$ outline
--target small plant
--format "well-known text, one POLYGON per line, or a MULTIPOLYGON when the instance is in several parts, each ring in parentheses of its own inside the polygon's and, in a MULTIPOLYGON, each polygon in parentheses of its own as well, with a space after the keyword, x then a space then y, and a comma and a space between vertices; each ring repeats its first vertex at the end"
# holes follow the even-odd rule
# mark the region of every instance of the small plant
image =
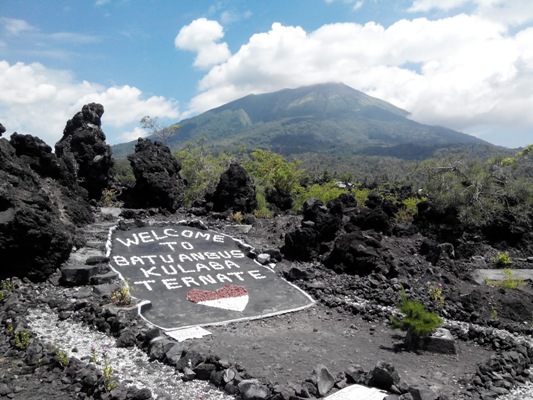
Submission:
POLYGON ((69 359, 68 355, 60 350, 57 350, 55 356, 56 359, 61 366, 66 367, 67 367, 69 363, 69 359))
POLYGON ((516 278, 513 273, 512 269, 508 268, 503 270, 504 278, 500 280, 492 280, 486 279, 485 284, 489 286, 499 287, 509 289, 521 289, 525 284, 525 280, 522 278, 516 278))
POLYGON ((497 309, 493 306, 491 306, 491 311, 492 309, 491 313, 490 318, 494 320, 497 320, 498 318, 498 314, 497 309))
POLYGON ((500 267, 504 267, 509 265, 513 262, 507 252, 498 252, 497 255, 490 259, 494 262, 500 267))
POLYGON ((408 300, 403 287, 400 294, 401 300, 398 306, 398 310, 404 315, 399 319, 392 316, 391 320, 393 328, 407 331, 417 336, 428 336, 435 331, 435 330, 444 321, 437 314, 427 311, 422 303, 416 301, 408 300))
POLYGON ((110 364, 109 355, 108 356, 109 350, 106 346, 102 352, 103 364, 102 375, 104 386, 106 392, 110 392, 112 390, 117 386, 117 382, 114 380, 113 376, 114 370, 110 364))
POLYGON ((93 344, 91 346, 91 352, 90 361, 94 363, 96 363, 98 362, 98 358, 96 346, 97 345, 93 344))
POLYGON ((28 347, 30 338, 30 332, 26 331, 19 331, 15 332, 15 341, 16 347, 22 350, 26 349, 28 347))
POLYGON ((10 281, 12 280, 2 280, 0 284, 0 301, 4 300, 7 292, 13 292, 15 288, 14 284, 10 281))
POLYGON ((118 196, 120 195, 120 192, 113 188, 106 188, 102 190, 102 196, 101 198, 102 206, 107 207, 122 207, 124 203, 118 200, 118 196))
POLYGON ((243 212, 237 211, 229 214, 229 218, 237 224, 242 224, 244 217, 242 213, 243 212))
POLYGON ((443 296, 443 292, 442 285, 439 283, 430 283, 428 286, 428 294, 432 301, 438 305, 438 307, 442 309, 444 307, 445 297, 443 296))
POLYGON ((129 284, 128 286, 127 283, 123 286, 122 286, 114 291, 111 297, 111 299, 115 305, 120 306, 130 306, 132 302, 132 301, 129 284))
POLYGON ((7 279, 8 280, 2 280, 1 282, 1 286, 2 290, 9 292, 13 292, 15 289, 15 287, 11 280, 7 279))
POLYGON ((6 325, 7 323, 6 329, 7 333, 11 335, 14 331, 13 320, 11 318, 7 318, 9 319, 6 319, 6 325))

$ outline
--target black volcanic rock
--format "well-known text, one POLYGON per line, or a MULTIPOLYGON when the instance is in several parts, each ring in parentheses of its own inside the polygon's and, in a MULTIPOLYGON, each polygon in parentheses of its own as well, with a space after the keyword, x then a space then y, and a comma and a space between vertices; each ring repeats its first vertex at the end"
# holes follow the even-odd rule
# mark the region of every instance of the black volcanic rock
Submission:
POLYGON ((391 230, 391 222, 389 218, 385 213, 380 206, 370 209, 361 209, 358 214, 354 215, 350 218, 350 223, 355 225, 364 230, 374 229, 375 230, 382 233, 389 234, 391 230))
POLYGON ((2 134, 6 132, 6 128, 0 123, 0 136, 1 138, 2 134))
POLYGON ((135 185, 131 192, 125 198, 126 206, 132 208, 141 208, 160 207, 174 213, 182 205, 184 197, 184 182, 179 173, 181 169, 181 165, 171 153, 169 148, 160 142, 153 142, 148 139, 139 138, 135 148, 135 153, 127 157, 131 164, 136 180, 135 185))
POLYGON ((213 211, 220 212, 228 211, 250 213, 257 208, 256 191, 255 185, 250 176, 244 168, 237 163, 232 163, 228 169, 221 175, 219 183, 213 192, 206 195, 206 201, 212 204, 213 211))
POLYGON ((291 194, 274 187, 270 187, 265 190, 265 197, 268 203, 269 203, 279 210, 282 211, 286 211, 291 209, 293 205, 293 199, 291 194))
POLYGON ((0 270, 0 278, 5 278, 13 276, 26 277, 34 281, 43 281, 54 272, 69 256, 73 242, 73 235, 56 205, 56 200, 62 197, 60 191, 53 181, 42 180, 37 174, 33 172, 23 159, 17 157, 15 149, 6 139, 0 139, 0 259, 2 260, 0 270))
POLYGON ((100 200, 102 194, 102 190, 108 187, 113 175, 113 162, 111 147, 106 144, 106 137, 101 128, 101 117, 104 112, 103 105, 95 103, 91 103, 83 106, 82 111, 76 113, 72 119, 68 121, 64 130, 62 139, 55 145, 56 155, 64 160, 70 170, 76 176, 80 183, 88 192, 90 199, 100 200))
POLYGON ((343 219, 344 201, 351 205, 349 198, 344 198, 337 201, 331 201, 326 207, 320 199, 311 198, 306 201, 303 206, 303 219, 301 227, 285 235, 285 244, 283 248, 285 255, 295 260, 307 261, 328 250, 327 242, 332 241, 337 233, 342 227, 343 219))
POLYGON ((339 235, 335 241, 333 249, 325 261, 325 265, 337 272, 344 272, 351 275, 367 275, 379 269, 384 269, 384 262, 381 253, 382 243, 373 235, 360 231, 351 232, 339 235))
MULTIPOLYGON (((16 151, 16 154, 22 163, 27 165, 42 178, 51 178, 56 181, 56 193, 60 194, 61 199, 57 202, 59 207, 67 214, 69 220, 76 225, 83 225, 93 221, 93 217, 88 198, 88 192, 80 186, 73 172, 69 170, 64 160, 56 156, 52 151, 51 147, 39 138, 31 135, 22 135, 15 133, 11 136, 10 143, 16 151)), ((54 185, 50 181, 49 184, 54 185)))

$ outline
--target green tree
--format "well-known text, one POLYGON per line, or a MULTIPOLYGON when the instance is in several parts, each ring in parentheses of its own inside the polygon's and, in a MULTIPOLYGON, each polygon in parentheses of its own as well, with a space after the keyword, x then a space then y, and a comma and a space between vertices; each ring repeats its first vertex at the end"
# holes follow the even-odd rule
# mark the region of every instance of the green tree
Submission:
POLYGON ((282 192, 292 194, 296 191, 300 184, 300 180, 305 172, 301 169, 299 161, 288 161, 281 155, 266 150, 256 149, 251 153, 250 157, 243 162, 243 166, 253 178, 255 183, 263 188, 272 187, 282 192))
POLYGON ((185 204, 190 206, 196 201, 205 197, 206 192, 214 190, 220 179, 221 174, 228 168, 234 156, 230 154, 222 153, 215 155, 209 152, 205 145, 206 139, 201 137, 196 144, 192 143, 186 143, 181 149, 177 150, 174 154, 176 158, 182 165, 181 175, 186 179, 187 183, 185 190, 185 204))
POLYGON ((180 124, 174 124, 168 127, 162 126, 159 122, 158 117, 144 116, 140 121, 141 127, 150 131, 150 134, 156 136, 160 139, 162 143, 166 145, 170 137, 175 134, 180 127, 180 124))

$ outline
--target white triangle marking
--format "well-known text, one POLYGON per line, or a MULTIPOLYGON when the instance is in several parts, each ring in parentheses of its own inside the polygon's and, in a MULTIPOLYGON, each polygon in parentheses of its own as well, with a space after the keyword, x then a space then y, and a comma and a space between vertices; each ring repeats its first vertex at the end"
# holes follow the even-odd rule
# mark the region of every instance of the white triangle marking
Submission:
POLYGON ((245 296, 223 298, 211 300, 201 301, 197 303, 205 306, 212 307, 229 310, 242 312, 246 307, 249 300, 249 295, 244 295, 245 296))

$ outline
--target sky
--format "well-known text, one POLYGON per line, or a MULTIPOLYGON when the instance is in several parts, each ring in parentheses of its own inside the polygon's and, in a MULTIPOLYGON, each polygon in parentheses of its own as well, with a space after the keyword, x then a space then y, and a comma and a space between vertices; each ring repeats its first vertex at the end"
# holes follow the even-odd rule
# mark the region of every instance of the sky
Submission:
POLYGON ((104 105, 102 128, 110 145, 132 140, 149 133, 140 127, 140 119, 145 116, 157 117, 162 125, 169 125, 247 95, 328 82, 342 82, 369 95, 382 99, 410 112, 410 118, 422 123, 443 126, 473 135, 494 144, 515 148, 533 143, 533 1, 527 0, 112 0, 0 0, 0 121, 7 130, 4 137, 14 132, 38 136, 52 146, 61 138, 66 122, 87 103, 96 102, 104 105))

